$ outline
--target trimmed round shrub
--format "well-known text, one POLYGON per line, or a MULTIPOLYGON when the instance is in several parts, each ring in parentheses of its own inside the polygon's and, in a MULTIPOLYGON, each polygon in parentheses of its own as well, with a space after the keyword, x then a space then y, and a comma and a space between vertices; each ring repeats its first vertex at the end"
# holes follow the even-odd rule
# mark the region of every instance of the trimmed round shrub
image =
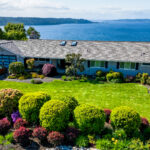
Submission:
POLYGON ((118 107, 114 109, 113 110, 111 114, 111 119, 110 117, 111 123, 115 129, 124 129, 127 134, 128 135, 132 134, 132 133, 138 129, 139 129, 141 121, 140 115, 134 110, 128 107, 124 106, 120 107, 118 107))
POLYGON ((10 121, 6 118, 4 118, 0 120, 0 133, 1 135, 5 135, 8 131, 10 129, 11 125, 10 121))
POLYGON ((12 62, 9 66, 9 73, 14 74, 19 74, 24 73, 25 68, 24 67, 23 63, 19 62, 12 62))
POLYGON ((19 118, 19 120, 18 118, 14 124, 14 128, 17 129, 19 129, 21 127, 27 127, 28 124, 29 123, 21 118, 19 118))
POLYGON ((42 142, 46 140, 47 136, 47 134, 48 134, 46 129, 42 127, 38 127, 34 129, 32 135, 33 137, 37 138, 42 142))
POLYGON ((56 131, 60 131, 64 129, 65 129, 68 124, 69 118, 69 110, 67 106, 63 101, 56 100, 53 100, 46 102, 42 107, 40 111, 40 118, 41 126, 47 129, 47 130, 56 131))
POLYGON ((18 109, 18 102, 21 97, 22 97, 23 93, 18 90, 12 89, 3 89, 1 90, 0 91, 0 116, 3 117, 7 116, 10 117, 11 113, 12 113, 18 109))
POLYGON ((37 123, 39 120, 39 113, 40 109, 43 105, 46 102, 51 99, 50 96, 45 93, 41 92, 36 92, 38 93, 33 93, 25 94, 24 97, 23 95, 19 101, 19 111, 23 119, 24 119, 31 123, 37 123))
POLYGON ((64 101, 67 105, 69 109, 70 113, 70 117, 72 120, 73 117, 74 109, 79 105, 77 100, 73 97, 69 96, 64 97, 60 98, 60 100, 64 101))
POLYGON ((57 75, 57 71, 55 66, 52 64, 45 64, 42 69, 42 72, 44 76, 53 76, 57 75))
POLYGON ((51 144, 55 146, 61 145, 64 141, 64 135, 56 131, 52 131, 52 133, 51 131, 47 137, 48 142, 51 144))
POLYGON ((90 105, 86 105, 84 104, 79 106, 74 110, 75 122, 76 124, 82 132, 89 133, 101 133, 102 129, 104 128, 105 118, 105 114, 103 110, 97 107, 90 105))
POLYGON ((19 129, 15 130, 13 134, 14 139, 17 143, 21 143, 19 144, 26 146, 29 144, 30 130, 24 127, 20 127, 19 129))

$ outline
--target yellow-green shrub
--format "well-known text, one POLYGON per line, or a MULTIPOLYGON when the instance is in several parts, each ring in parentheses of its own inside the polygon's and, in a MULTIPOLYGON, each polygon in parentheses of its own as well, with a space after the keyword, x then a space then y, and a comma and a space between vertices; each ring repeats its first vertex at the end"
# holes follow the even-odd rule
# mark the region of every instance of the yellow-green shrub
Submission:
POLYGON ((32 93, 26 94, 23 96, 22 97, 19 101, 19 111, 23 119, 24 119, 31 123, 35 123, 38 122, 39 118, 39 113, 40 109, 44 103, 51 99, 49 95, 45 93, 41 92, 36 92, 38 93, 32 93))
POLYGON ((12 74, 18 74, 23 73, 25 68, 24 69, 24 65, 20 62, 14 62, 10 64, 9 67, 9 72, 12 74))
POLYGON ((107 74, 106 77, 108 82, 118 82, 116 83, 120 82, 119 83, 123 81, 123 77, 122 73, 118 72, 111 72, 107 74))
POLYGON ((104 110, 101 109, 95 106, 90 105, 86 104, 83 104, 79 106, 74 110, 75 122, 76 124, 82 132, 89 133, 89 134, 92 133, 101 133, 101 132, 104 127, 104 125, 106 118, 104 111, 104 110))
POLYGON ((42 106, 42 107, 40 111, 40 116, 39 114, 40 118, 41 126, 49 130, 54 131, 61 131, 66 128, 67 124, 68 126, 69 116, 69 111, 68 107, 63 101, 57 100, 52 100, 47 102, 42 106))
POLYGON ((116 129, 124 129, 128 136, 129 135, 130 135, 138 130, 140 126, 141 120, 140 115, 134 110, 128 107, 124 106, 120 107, 118 107, 112 110, 111 116, 110 118, 112 126, 116 129))
POLYGON ((18 108, 18 102, 21 97, 23 94, 21 91, 13 89, 4 89, 0 90, 0 116, 9 116, 10 118, 10 115, 12 112, 17 110, 18 108))

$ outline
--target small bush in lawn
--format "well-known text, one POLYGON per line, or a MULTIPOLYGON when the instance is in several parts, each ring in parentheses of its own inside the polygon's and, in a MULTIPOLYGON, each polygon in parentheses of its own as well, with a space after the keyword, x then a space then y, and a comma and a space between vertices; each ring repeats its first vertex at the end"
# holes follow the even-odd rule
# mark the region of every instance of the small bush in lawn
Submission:
POLYGON ((105 114, 103 110, 91 105, 81 104, 83 105, 80 105, 74 110, 75 122, 79 128, 82 132, 89 133, 89 134, 92 133, 92 134, 95 133, 101 133, 102 129, 104 128, 105 118, 105 114))
POLYGON ((17 110, 18 108, 18 102, 21 97, 22 97, 23 93, 18 90, 12 89, 4 89, 0 90, 0 116, 5 116, 3 117, 7 116, 10 117, 11 113, 17 110))
POLYGON ((55 66, 52 64, 45 64, 42 69, 42 72, 44 76, 53 76, 57 75, 57 71, 55 66))
POLYGON ((5 137, 5 140, 10 142, 11 143, 15 142, 14 141, 13 134, 13 132, 8 133, 5 137))
POLYGON ((23 95, 19 101, 19 111, 23 119, 24 119, 31 123, 37 123, 39 120, 39 113, 40 109, 43 105, 46 102, 51 99, 50 96, 43 92, 36 92, 38 93, 33 93, 25 94, 24 97, 23 95))
POLYGON ((79 105, 77 100, 73 97, 69 96, 64 97, 60 98, 60 100, 64 101, 67 105, 69 109, 70 113, 70 118, 72 119, 73 118, 74 110, 78 105, 79 105))
POLYGON ((27 127, 28 123, 28 122, 21 118, 19 118, 19 120, 18 118, 14 124, 14 128, 16 129, 19 129, 21 127, 27 127))
POLYGON ((47 134, 48 134, 46 129, 42 127, 38 127, 34 129, 32 135, 33 137, 37 138, 42 142, 46 140, 47 136, 47 134))
POLYGON ((64 129, 65 129, 68 124, 69 120, 69 111, 68 107, 63 101, 57 100, 53 100, 46 102, 42 107, 40 111, 40 118, 41 126, 47 129, 47 130, 56 131, 60 131, 64 129))
POLYGON ((123 140, 127 138, 126 132, 122 129, 117 129, 119 130, 115 130, 113 133, 113 136, 114 138, 119 140, 123 140))
POLYGON ((21 144, 22 145, 27 146, 29 144, 30 130, 24 127, 20 127, 20 128, 15 130, 13 134, 14 139, 16 142, 21 144))
POLYGON ((109 150, 113 149, 113 145, 111 141, 108 139, 98 139, 96 142, 96 148, 102 150, 109 150))
POLYGON ((55 146, 61 145, 64 141, 64 135, 59 132, 53 131, 52 132, 51 131, 47 137, 48 142, 51 144, 55 146))
POLYGON ((11 125, 10 121, 6 118, 4 118, 0 120, 0 134, 3 135, 7 134, 8 130, 10 129, 11 125))
POLYGON ((77 137, 76 142, 76 146, 79 147, 88 147, 89 143, 89 140, 87 136, 79 135, 81 136, 77 137))
POLYGON ((108 82, 120 83, 123 82, 123 74, 119 72, 111 72, 113 73, 108 73, 106 76, 108 82))
POLYGON ((44 82, 40 80, 37 80, 31 79, 30 83, 31 82, 33 84, 42 84, 44 82))
POLYGON ((12 62, 9 66, 9 72, 12 74, 17 74, 24 73, 24 69, 25 69, 23 64, 20 62, 12 62))
POLYGON ((63 81, 67 81, 67 77, 68 76, 64 75, 61 77, 63 81))
POLYGON ((109 122, 110 118, 110 115, 112 111, 109 109, 104 109, 104 110, 106 117, 106 122, 109 122))
POLYGON ((142 117, 141 120, 140 130, 142 131, 147 128, 149 127, 149 121, 145 118, 142 117))
POLYGON ((110 121, 111 119, 111 124, 113 125, 115 129, 120 129, 120 128, 125 130, 126 134, 129 136, 133 134, 135 130, 136 131, 138 129, 139 129, 141 123, 141 119, 139 114, 134 110, 128 107, 124 106, 120 107, 118 107, 114 109, 113 110, 111 114, 111 116, 110 121))
POLYGON ((147 78, 148 80, 149 74, 147 73, 143 73, 142 76, 141 80, 141 84, 146 84, 147 78))
POLYGON ((19 111, 15 111, 17 112, 13 112, 11 115, 11 118, 13 122, 14 123, 15 123, 17 119, 21 118, 19 111))

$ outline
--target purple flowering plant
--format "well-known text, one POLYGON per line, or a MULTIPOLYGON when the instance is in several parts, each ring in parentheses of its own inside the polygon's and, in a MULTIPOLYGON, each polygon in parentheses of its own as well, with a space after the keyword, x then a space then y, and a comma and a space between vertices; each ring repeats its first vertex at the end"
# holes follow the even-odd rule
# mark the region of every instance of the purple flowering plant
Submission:
POLYGON ((19 111, 15 111, 17 112, 13 112, 11 115, 11 117, 13 121, 13 123, 15 123, 17 119, 21 118, 19 111))

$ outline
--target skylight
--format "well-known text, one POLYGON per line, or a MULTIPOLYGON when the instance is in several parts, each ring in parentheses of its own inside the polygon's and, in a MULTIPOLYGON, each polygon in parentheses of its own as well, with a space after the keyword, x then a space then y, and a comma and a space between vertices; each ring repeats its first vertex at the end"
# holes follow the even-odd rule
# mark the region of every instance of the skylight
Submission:
POLYGON ((65 46, 66 45, 66 41, 62 41, 60 44, 61 46, 65 46))
POLYGON ((71 46, 77 46, 77 42, 75 41, 73 42, 72 42, 71 46))

